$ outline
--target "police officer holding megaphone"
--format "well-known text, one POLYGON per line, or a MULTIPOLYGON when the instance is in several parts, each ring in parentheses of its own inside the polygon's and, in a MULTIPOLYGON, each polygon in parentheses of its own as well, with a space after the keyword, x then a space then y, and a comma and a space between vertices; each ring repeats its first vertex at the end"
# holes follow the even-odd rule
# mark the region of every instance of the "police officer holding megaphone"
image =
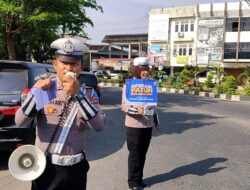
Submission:
POLYGON ((57 75, 56 79, 48 78, 37 82, 32 89, 24 102, 17 112, 15 119, 17 126, 21 126, 32 121, 33 119, 37 119, 37 128, 35 146, 29 145, 21 147, 14 151, 9 160, 9 167, 11 174, 20 180, 32 180, 32 190, 50 190, 54 189, 67 190, 71 189, 78 190, 82 190, 86 189, 87 173, 89 169, 89 165, 84 152, 86 143, 86 134, 85 134, 87 123, 95 130, 98 131, 104 127, 104 121, 105 117, 97 101, 91 102, 94 93, 93 89, 80 86, 77 79, 82 67, 84 53, 88 53, 88 48, 79 38, 71 37, 57 39, 51 44, 51 48, 56 49, 55 57, 52 63, 55 69, 57 75))

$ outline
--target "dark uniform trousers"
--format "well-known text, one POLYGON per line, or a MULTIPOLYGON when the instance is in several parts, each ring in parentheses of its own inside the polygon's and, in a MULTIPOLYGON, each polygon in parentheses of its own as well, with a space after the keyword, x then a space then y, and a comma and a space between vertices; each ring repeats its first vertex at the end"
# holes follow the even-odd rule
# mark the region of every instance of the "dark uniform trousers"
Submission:
POLYGON ((133 187, 140 186, 138 185, 142 182, 143 174, 143 170, 146 158, 146 156, 152 135, 152 128, 136 128, 126 127, 127 133, 127 145, 129 153, 128 160, 128 184, 130 188, 133 187))
POLYGON ((87 173, 89 169, 89 164, 87 160, 85 158, 80 162, 71 166, 63 166, 55 165, 51 163, 51 159, 47 156, 47 161, 45 170, 41 176, 35 180, 32 181, 32 190, 71 190, 69 189, 76 190, 86 190, 87 177, 87 173))

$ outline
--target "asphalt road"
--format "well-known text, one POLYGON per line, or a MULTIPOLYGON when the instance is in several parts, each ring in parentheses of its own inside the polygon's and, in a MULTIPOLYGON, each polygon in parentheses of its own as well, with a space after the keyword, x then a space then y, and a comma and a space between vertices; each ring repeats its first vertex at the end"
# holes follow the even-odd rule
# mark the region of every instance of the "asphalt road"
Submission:
MULTIPOLYGON (((161 132, 154 131, 145 166, 144 177, 147 182, 153 185, 148 189, 157 190, 250 190, 250 184, 250 103, 234 102, 224 101, 194 96, 170 94, 165 94, 161 93, 159 96, 159 107, 158 111, 161 124, 161 132)), ((124 114, 120 111, 121 88, 102 88, 102 107, 106 115, 106 125, 104 131, 97 133, 88 129, 88 135, 87 157, 90 162, 91 169, 88 175, 88 190, 127 190, 127 157, 128 153, 126 145, 124 123, 124 114)), ((30 182, 20 182, 11 177, 8 171, 7 165, 8 155, 0 152, 0 190, 25 190, 30 188, 30 182)))

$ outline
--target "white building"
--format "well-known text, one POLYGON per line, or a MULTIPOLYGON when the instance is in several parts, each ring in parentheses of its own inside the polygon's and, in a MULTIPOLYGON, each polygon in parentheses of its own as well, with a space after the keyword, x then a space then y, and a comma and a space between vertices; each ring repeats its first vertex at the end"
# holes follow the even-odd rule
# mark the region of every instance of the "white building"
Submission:
POLYGON ((250 67, 250 6, 245 2, 238 1, 240 2, 231 2, 208 4, 201 4, 190 6, 155 9, 150 9, 149 26, 149 49, 148 53, 152 64, 157 66, 162 64, 166 67, 170 67, 172 72, 178 71, 183 68, 185 64, 192 65, 198 65, 202 67, 207 67, 208 65, 219 64, 223 67, 226 73, 237 76, 248 64, 250 67))

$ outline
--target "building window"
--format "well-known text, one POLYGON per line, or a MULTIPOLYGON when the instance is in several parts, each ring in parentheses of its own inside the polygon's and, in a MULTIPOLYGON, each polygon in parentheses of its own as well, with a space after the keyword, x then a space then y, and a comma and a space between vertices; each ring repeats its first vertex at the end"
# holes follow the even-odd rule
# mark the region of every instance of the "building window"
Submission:
POLYGON ((240 30, 243 31, 250 31, 250 17, 242 17, 241 19, 241 23, 240 30))
POLYGON ((182 56, 183 54, 183 49, 179 47, 179 54, 177 55, 182 56))
POLYGON ((173 50, 173 54, 174 58, 176 56, 192 56, 192 44, 176 44, 178 45, 174 45, 173 50))
POLYGON ((225 43, 224 46, 224 59, 236 59, 236 53, 237 47, 237 43, 225 43))
POLYGON ((187 45, 179 45, 179 52, 178 56, 186 56, 187 52, 187 45))
POLYGON ((189 48, 189 56, 192 56, 192 48, 189 48))
POLYGON ((177 47, 178 46, 174 45, 173 54, 174 58, 175 57, 177 56, 177 47))
POLYGON ((188 23, 185 23, 185 32, 188 32, 188 23))
POLYGON ((183 56, 187 55, 186 54, 186 48, 183 48, 183 56))
POLYGON ((188 32, 188 24, 189 26, 188 21, 182 21, 181 24, 181 32, 188 32))
POLYGON ((249 42, 243 43, 241 42, 239 45, 239 49, 238 58, 241 59, 250 59, 250 52, 249 54, 250 50, 250 44, 249 42))
POLYGON ((238 31, 238 27, 239 23, 238 22, 238 18, 227 18, 226 23, 226 32, 237 32, 238 31))
POLYGON ((179 24, 180 23, 176 22, 175 27, 175 32, 178 32, 179 30, 179 24))
POLYGON ((159 63, 159 57, 154 57, 154 61, 155 63, 159 63))
POLYGON ((193 32, 194 30, 194 21, 191 21, 190 27, 190 31, 193 32))
POLYGON ((181 24, 181 32, 184 32, 184 24, 181 24))

